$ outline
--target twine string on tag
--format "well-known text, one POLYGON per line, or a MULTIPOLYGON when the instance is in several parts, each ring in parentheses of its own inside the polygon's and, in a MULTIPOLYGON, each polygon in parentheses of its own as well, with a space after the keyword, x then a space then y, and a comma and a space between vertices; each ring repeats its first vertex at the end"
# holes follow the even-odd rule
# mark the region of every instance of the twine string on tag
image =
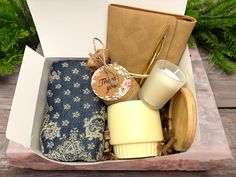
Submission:
POLYGON ((138 74, 129 72, 131 76, 133 76, 135 78, 141 79, 146 78, 150 75, 140 74, 138 74))
POLYGON ((98 51, 97 50, 96 41, 97 41, 102 45, 102 49, 104 49, 105 48, 103 43, 99 38, 95 37, 94 39, 93 37, 93 42, 94 52, 98 51))
POLYGON ((109 64, 110 62, 110 58, 108 56, 108 51, 109 50, 105 49, 103 42, 98 38, 94 38, 93 41, 93 45, 94 51, 93 53, 89 53, 89 57, 87 65, 87 69, 92 71, 96 71, 96 70, 104 65, 104 63, 109 64), (102 49, 97 49, 96 41, 97 42, 98 42, 102 45, 102 49))
POLYGON ((110 78, 109 73, 110 73, 114 76, 112 77, 116 77, 116 76, 112 71, 112 70, 111 66, 107 64, 106 59, 106 51, 105 47, 103 43, 100 39, 95 37, 94 39, 93 37, 93 45, 95 53, 98 51, 96 44, 96 40, 97 41, 102 45, 102 50, 101 48, 102 54, 102 59, 99 57, 100 60, 102 60, 104 68, 104 70, 106 74, 106 76, 111 87, 112 86, 117 86, 118 82, 119 82, 118 79, 115 79, 116 82, 114 83, 112 83, 112 79, 110 78))
MULTIPOLYGON (((109 67, 106 67, 110 65, 108 65, 111 61, 107 55, 108 51, 105 47, 103 43, 99 38, 95 37, 94 39, 93 37, 93 43, 94 53, 92 54, 90 53, 89 55, 90 57, 88 61, 87 68, 94 71, 100 67, 103 66, 105 67, 107 71, 109 71, 109 67), (102 49, 97 49, 96 41, 97 42, 101 43, 102 49)), ((132 77, 137 78, 146 78, 150 75, 142 74, 138 74, 129 72, 132 77)))
MULTIPOLYGON (((101 48, 102 54, 102 58, 103 60, 102 61, 104 66, 107 66, 106 59, 105 48, 103 43, 100 39, 95 37, 94 39, 93 37, 93 44, 95 54, 98 50, 97 51, 96 41, 98 41, 102 46, 102 50, 101 48)), ((102 59, 100 58, 99 58, 100 60, 102 59)))

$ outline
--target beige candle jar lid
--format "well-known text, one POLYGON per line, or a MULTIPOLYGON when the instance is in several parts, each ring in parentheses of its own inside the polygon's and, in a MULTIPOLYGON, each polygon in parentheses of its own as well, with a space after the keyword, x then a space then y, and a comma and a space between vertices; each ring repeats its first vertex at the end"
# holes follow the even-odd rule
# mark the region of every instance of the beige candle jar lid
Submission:
POLYGON ((135 101, 130 101, 118 103, 108 107, 108 127, 110 131, 110 138, 111 136, 110 142, 113 146, 115 155, 119 158, 138 158, 143 157, 158 156, 158 142, 163 141, 163 136, 161 123, 159 111, 151 109, 145 105, 142 101, 138 100, 133 100, 135 101))

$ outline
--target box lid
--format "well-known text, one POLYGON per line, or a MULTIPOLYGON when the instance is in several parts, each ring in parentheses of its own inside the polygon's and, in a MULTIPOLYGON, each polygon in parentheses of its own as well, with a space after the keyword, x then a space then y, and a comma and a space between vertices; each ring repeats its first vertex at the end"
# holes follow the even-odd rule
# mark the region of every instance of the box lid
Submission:
POLYGON ((39 35, 45 57, 87 57, 92 50, 92 38, 97 37, 105 42, 106 37, 107 19, 108 4, 114 3, 137 7, 153 10, 179 14, 184 14, 187 0, 177 0, 179 1, 167 0, 163 1, 159 0, 90 0, 27 0, 32 15, 39 35))
POLYGON ((19 75, 12 105, 7 128, 6 135, 7 138, 13 141, 23 145, 26 147, 30 147, 32 131, 32 127, 35 116, 35 112, 38 98, 38 94, 40 86, 41 76, 43 71, 44 63, 45 59, 37 53, 28 47, 25 48, 24 56, 19 75))

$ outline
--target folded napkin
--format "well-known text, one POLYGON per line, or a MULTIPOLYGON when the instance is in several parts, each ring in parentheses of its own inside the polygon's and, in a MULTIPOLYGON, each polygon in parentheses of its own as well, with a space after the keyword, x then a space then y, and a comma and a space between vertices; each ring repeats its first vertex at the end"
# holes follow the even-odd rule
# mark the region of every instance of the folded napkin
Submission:
POLYGON ((61 61, 53 63, 51 69, 48 86, 47 97, 47 103, 44 121, 41 130, 41 148, 44 155, 50 159, 67 162, 80 161, 94 161, 101 160, 104 146, 104 140, 103 135, 105 126, 106 110, 104 103, 93 93, 91 86, 91 77, 92 73, 86 69, 87 60, 68 60, 66 61, 61 61))

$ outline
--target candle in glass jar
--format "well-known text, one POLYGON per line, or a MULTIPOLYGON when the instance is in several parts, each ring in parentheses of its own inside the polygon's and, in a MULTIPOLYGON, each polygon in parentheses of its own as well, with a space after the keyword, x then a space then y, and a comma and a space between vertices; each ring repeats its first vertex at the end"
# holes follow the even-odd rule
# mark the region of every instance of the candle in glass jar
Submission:
POLYGON ((150 106, 151 107, 155 109, 161 109, 174 95, 185 83, 185 76, 182 70, 177 66, 171 63, 166 60, 159 60, 154 67, 151 72, 149 76, 140 90, 139 95, 140 99, 150 106))

